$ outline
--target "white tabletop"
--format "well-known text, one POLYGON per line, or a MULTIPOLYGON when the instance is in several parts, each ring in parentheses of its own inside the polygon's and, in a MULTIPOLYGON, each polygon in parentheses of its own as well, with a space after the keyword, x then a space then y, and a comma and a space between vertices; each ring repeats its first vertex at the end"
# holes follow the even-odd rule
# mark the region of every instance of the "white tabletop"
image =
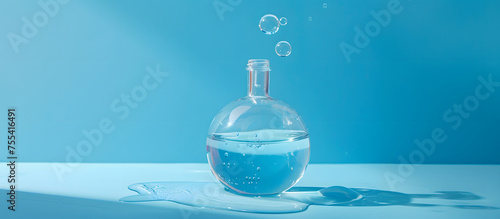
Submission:
POLYGON ((207 164, 81 164, 71 169, 72 173, 67 173, 58 178, 51 163, 18 163, 16 171, 16 211, 12 212, 7 209, 7 196, 9 168, 5 163, 0 163, 0 213, 8 218, 135 218, 139 217, 146 218, 275 218, 496 218, 500 218, 500 165, 426 165, 412 166, 413 173, 396 164, 310 164, 305 174, 296 186, 318 187, 343 186, 350 188, 364 188, 378 191, 363 201, 354 202, 351 206, 321 206, 313 205, 303 212, 288 214, 258 214, 192 207, 165 201, 125 203, 117 201, 123 197, 136 194, 126 188, 131 184, 143 182, 184 181, 211 182, 215 180, 207 164), (447 198, 428 197, 424 194, 438 194, 438 191, 467 192, 476 195, 478 199, 470 200, 455 199, 451 196, 447 198))

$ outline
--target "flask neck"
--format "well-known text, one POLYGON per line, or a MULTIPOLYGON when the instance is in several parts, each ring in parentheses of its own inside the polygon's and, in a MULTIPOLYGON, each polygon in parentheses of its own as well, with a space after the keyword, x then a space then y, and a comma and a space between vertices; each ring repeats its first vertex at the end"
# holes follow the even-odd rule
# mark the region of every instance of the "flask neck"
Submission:
POLYGON ((247 70, 249 71, 248 76, 248 96, 253 97, 269 97, 269 63, 266 59, 265 62, 258 60, 250 60, 248 66, 247 70))
POLYGON ((255 97, 269 97, 269 71, 261 70, 250 70, 248 76, 248 96, 255 97))

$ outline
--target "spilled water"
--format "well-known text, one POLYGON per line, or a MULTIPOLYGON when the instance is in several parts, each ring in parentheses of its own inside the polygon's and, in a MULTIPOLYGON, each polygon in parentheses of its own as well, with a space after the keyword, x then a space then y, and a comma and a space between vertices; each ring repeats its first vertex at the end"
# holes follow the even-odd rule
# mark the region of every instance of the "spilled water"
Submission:
POLYGON ((154 183, 141 183, 130 185, 129 188, 139 194, 121 198, 120 201, 127 202, 164 201, 169 201, 191 206, 219 209, 244 212, 261 213, 290 213, 304 211, 311 205, 335 205, 347 203, 358 200, 362 198, 361 194, 351 189, 339 186, 334 186, 321 189, 291 189, 278 195, 264 196, 246 196, 234 193, 226 189, 220 182, 158 182, 154 183))

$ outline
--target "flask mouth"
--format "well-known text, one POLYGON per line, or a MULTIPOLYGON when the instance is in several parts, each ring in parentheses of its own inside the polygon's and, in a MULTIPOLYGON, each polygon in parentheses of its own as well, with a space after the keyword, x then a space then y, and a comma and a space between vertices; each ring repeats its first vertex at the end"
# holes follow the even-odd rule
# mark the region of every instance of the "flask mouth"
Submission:
POLYGON ((265 59, 250 59, 248 62, 246 70, 250 70, 248 71, 255 70, 261 70, 268 71, 272 70, 270 68, 269 61, 265 59))

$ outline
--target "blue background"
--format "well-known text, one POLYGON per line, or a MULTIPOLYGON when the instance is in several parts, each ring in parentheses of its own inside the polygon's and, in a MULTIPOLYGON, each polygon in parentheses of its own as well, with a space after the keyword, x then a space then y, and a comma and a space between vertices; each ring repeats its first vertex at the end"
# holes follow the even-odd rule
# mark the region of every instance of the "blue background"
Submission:
MULTIPOLYGON (((206 162, 205 140, 210 122, 219 109, 229 102, 246 95, 246 61, 252 58, 265 58, 271 61, 271 95, 292 105, 303 118, 311 136, 311 163, 400 163, 400 157, 407 158, 418 149, 413 140, 430 138, 433 129, 441 128, 447 133, 447 141, 436 145, 436 152, 425 156, 425 163, 499 163, 500 143, 500 87, 478 106, 457 130, 450 128, 454 123, 443 121, 443 114, 455 104, 462 103, 480 84, 477 78, 492 75, 493 81, 500 81, 500 1, 399 1, 402 9, 359 54, 353 54, 348 63, 339 46, 343 41, 353 45, 356 25, 362 29, 373 19, 369 12, 387 9, 388 1, 338 0, 334 1, 220 1, 227 9, 220 18, 213 1, 71 1, 60 6, 58 10, 27 44, 21 44, 16 54, 8 37, 9 33, 21 34, 24 16, 30 21, 37 12, 43 11, 36 1, 4 1, 0 2, 0 101, 1 139, 6 142, 6 113, 8 106, 17 108, 18 157, 21 161, 40 162, 65 162, 70 148, 76 149, 78 143, 86 138, 81 131, 98 128, 102 118, 110 118, 115 128, 113 132, 103 135, 103 141, 82 158, 82 162, 206 162), (146 65, 170 73, 157 88, 148 92, 147 97, 122 120, 111 109, 111 103, 123 94, 129 94, 147 76, 146 65), (275 35, 266 35, 258 29, 259 18, 269 13, 289 20, 275 35), (275 44, 283 39, 291 43, 293 51, 289 57, 278 57, 274 51, 275 44)), ((0 161, 5 161, 5 151, 2 147, 0 161)))

